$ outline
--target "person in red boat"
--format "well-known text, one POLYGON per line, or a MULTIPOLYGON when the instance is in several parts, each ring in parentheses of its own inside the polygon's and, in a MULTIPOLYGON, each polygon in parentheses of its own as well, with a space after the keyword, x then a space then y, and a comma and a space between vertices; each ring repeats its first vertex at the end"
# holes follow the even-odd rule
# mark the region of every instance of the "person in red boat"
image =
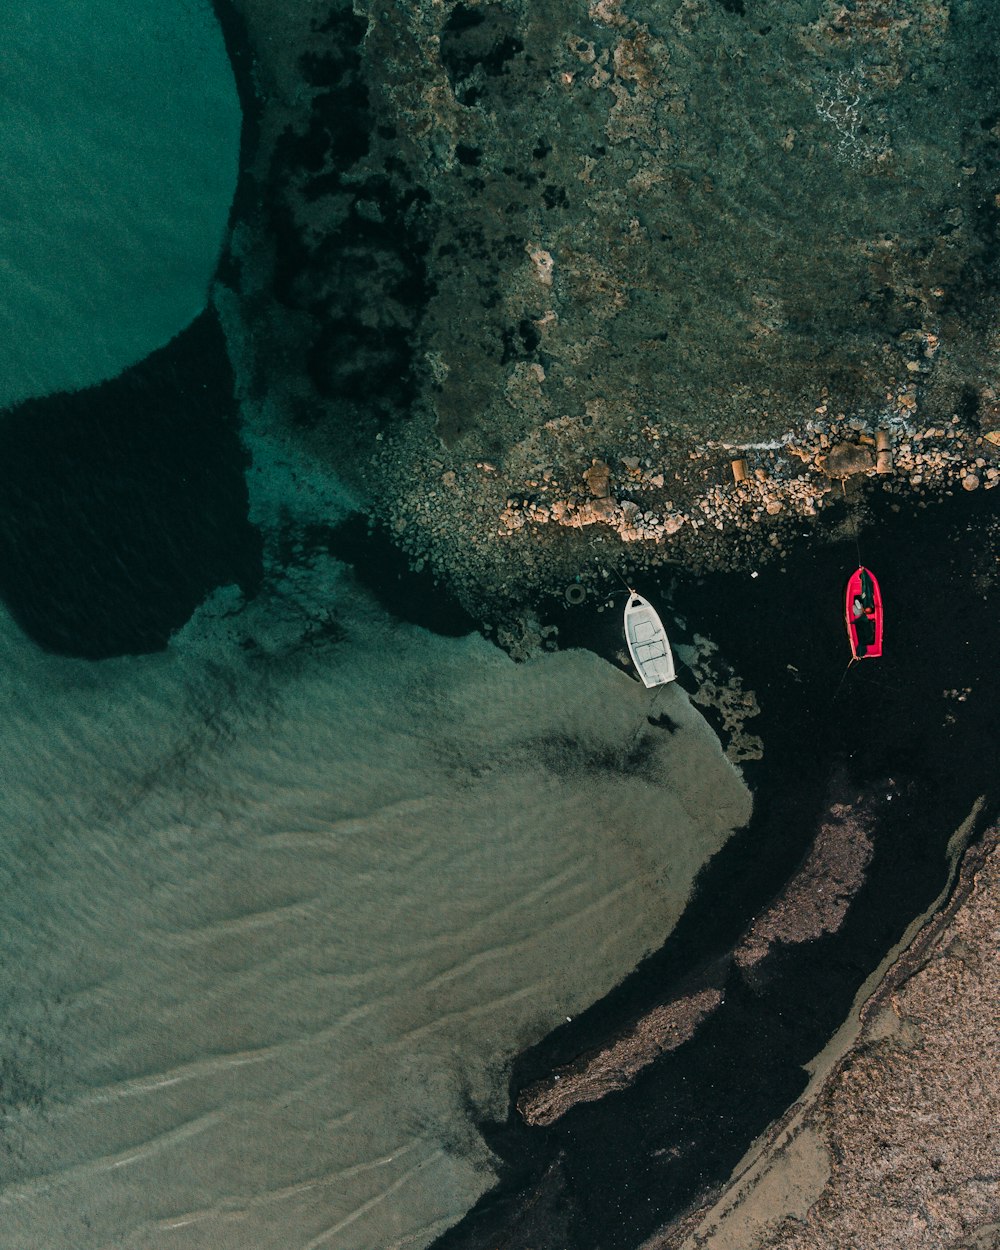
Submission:
POLYGON ((868 646, 874 645, 876 628, 874 603, 870 601, 866 602, 861 594, 856 594, 853 599, 852 610, 852 624, 857 638, 856 653, 859 659, 866 655, 868 646))

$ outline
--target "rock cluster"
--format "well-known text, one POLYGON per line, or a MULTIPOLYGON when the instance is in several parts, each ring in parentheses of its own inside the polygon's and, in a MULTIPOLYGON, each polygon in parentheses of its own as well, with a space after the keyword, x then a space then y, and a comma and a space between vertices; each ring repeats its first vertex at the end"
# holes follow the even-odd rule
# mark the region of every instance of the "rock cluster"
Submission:
POLYGON ((814 939, 840 928, 851 901, 863 883, 873 852, 873 845, 869 836, 871 821, 863 802, 833 804, 814 841, 804 864, 766 913, 756 919, 735 952, 735 962, 746 972, 765 958, 776 943, 797 943, 814 939))
POLYGON ((722 1003, 722 992, 714 988, 706 988, 655 1008, 643 1017, 628 1031, 604 1048, 584 1057, 525 1089, 517 1099, 518 1111, 529 1125, 542 1126, 552 1123, 576 1104, 600 1099, 613 1090, 625 1088, 641 1070, 661 1055, 677 1048, 692 1037, 703 1020, 722 1003))
MULTIPOLYGON (((840 416, 826 421, 809 420, 799 434, 788 433, 771 446, 757 449, 737 447, 747 457, 756 449, 754 469, 744 481, 727 480, 727 454, 737 449, 732 445, 695 447, 687 455, 695 471, 679 475, 670 460, 621 454, 613 467, 596 457, 574 485, 552 496, 559 483, 552 466, 541 469, 541 480, 526 479, 524 496, 508 496, 498 516, 500 536, 548 523, 579 528, 601 523, 613 529, 622 542, 662 544, 683 529, 747 530, 778 517, 814 517, 848 477, 876 475, 875 438, 868 422, 840 416), (687 496, 683 505, 670 496, 687 496)), ((967 491, 1000 485, 1000 469, 992 447, 983 449, 983 440, 960 428, 957 415, 948 427, 916 430, 895 416, 891 418, 896 476, 883 482, 883 489, 898 493, 917 488, 946 489, 959 484, 967 491)))
POLYGON ((627 547, 629 562, 651 567, 672 562, 703 569, 752 565, 783 552, 805 522, 814 521, 859 480, 899 498, 929 499, 942 492, 991 490, 1000 484, 1000 446, 955 417, 942 425, 917 426, 908 415, 909 391, 904 389, 876 421, 827 412, 822 401, 799 428, 762 445, 705 442, 682 449, 652 421, 637 422, 598 457, 586 426, 573 418, 555 418, 502 459, 466 462, 442 449, 421 468, 423 453, 405 432, 375 455, 380 479, 393 481, 383 503, 391 529, 415 562, 428 561, 474 608, 577 581, 587 590, 602 590, 616 559, 615 547, 627 547), (735 482, 731 463, 737 454, 748 468, 745 480, 735 482), (876 456, 876 439, 888 448, 876 456))

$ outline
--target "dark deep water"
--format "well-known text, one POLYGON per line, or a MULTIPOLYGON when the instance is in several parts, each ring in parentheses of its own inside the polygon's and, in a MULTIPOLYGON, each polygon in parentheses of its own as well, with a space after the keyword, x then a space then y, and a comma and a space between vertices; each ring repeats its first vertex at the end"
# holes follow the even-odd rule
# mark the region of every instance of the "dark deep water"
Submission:
MULTIPOLYGON (((24 632, 42 647, 58 653, 92 659, 160 650, 211 590, 235 582, 249 598, 257 591, 263 575, 261 534, 248 522, 247 456, 240 440, 233 374, 224 335, 211 305, 166 345, 109 381, 81 390, 32 399, 0 413, 5 452, 0 462, 0 595, 24 632)), ((212 0, 232 67, 242 112, 238 181, 229 217, 230 226, 259 212, 259 189, 249 168, 258 142, 262 102, 254 82, 253 58, 243 23, 230 0, 212 0)), ((227 246, 221 255, 216 277, 231 282, 235 271, 227 246)))
MULTIPOLYGON (((980 794, 989 798, 979 828, 998 812, 1000 762, 995 590, 980 581, 995 559, 984 524, 996 507, 986 493, 893 512, 886 496, 873 492, 871 521, 859 535, 862 557, 880 579, 886 607, 886 656, 853 667, 837 690, 849 653, 842 615, 842 588, 858 560, 855 543, 800 542, 787 560, 763 567, 758 575, 636 577, 641 589, 685 617, 689 629, 709 636, 760 702, 762 713, 747 725, 764 740, 764 760, 744 766, 755 804, 751 822, 702 870, 695 896, 674 933, 615 991, 517 1060, 511 1083, 511 1104, 523 1087, 606 1040, 652 1006, 709 984, 725 987, 725 1003, 688 1043, 645 1069, 631 1088, 576 1107, 549 1128, 528 1128, 512 1108, 505 1123, 479 1125, 502 1162, 501 1182, 461 1223, 434 1243, 441 1250, 476 1247, 590 1250, 633 1247, 725 1179, 751 1143, 800 1094, 808 1079, 803 1067, 819 1052, 847 1015, 857 990, 914 918, 929 906, 947 881, 946 844, 980 794), (870 871, 839 932, 771 955, 764 976, 749 985, 727 959, 728 951, 799 866, 828 803, 864 794, 877 814, 870 871), (945 690, 972 688, 964 703, 944 696, 945 690)), ((588 645, 610 658, 620 650, 620 606, 596 617, 592 597, 585 606, 559 613, 563 645, 588 645)))
POLYGON ((4 448, 0 464, 0 593, 20 626, 39 646, 68 655, 95 658, 161 649, 212 588, 237 582, 248 596, 256 591, 262 574, 260 534, 247 522, 246 456, 240 441, 231 372, 222 331, 211 309, 169 343, 115 379, 81 391, 27 401, 0 415, 4 448))

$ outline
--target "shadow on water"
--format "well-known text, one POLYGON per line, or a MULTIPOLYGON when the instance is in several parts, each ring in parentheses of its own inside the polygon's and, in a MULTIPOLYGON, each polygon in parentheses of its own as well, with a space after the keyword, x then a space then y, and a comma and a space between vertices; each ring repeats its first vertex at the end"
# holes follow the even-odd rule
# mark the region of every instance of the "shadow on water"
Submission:
POLYGON ((478 625, 449 591, 436 580, 429 566, 414 570, 410 557, 393 543, 383 527, 371 525, 364 515, 354 514, 339 524, 322 531, 314 530, 305 535, 314 547, 321 548, 352 566, 355 578, 384 608, 398 619, 417 625, 442 636, 460 637, 476 630, 478 625))
MULTIPOLYGON (((0 413, 4 455, 0 462, 0 595, 23 630, 40 646, 58 653, 92 659, 160 650, 213 588, 235 582, 252 597, 263 576, 261 534, 248 522, 247 455, 240 441, 232 371, 223 332, 211 306, 170 342, 108 382, 79 391, 30 400, 0 413)), ((250 168, 259 139, 262 106, 243 20, 232 0, 212 0, 235 77, 242 113, 238 183, 229 215, 229 227, 259 211, 260 190, 250 168)), ((233 284, 238 270, 227 246, 215 276, 233 284)))
MULTIPOLYGON (((703 869, 690 904, 668 941, 611 994, 517 1059, 511 1082, 511 1110, 505 1123, 479 1125, 500 1164, 500 1182, 464 1219, 435 1243, 436 1249, 589 1250, 633 1247, 725 1180, 753 1140, 798 1097, 808 1080, 804 1066, 820 1051, 847 1015, 857 991, 914 918, 929 907, 947 881, 946 844, 980 795, 988 796, 981 822, 995 816, 1000 789, 995 562, 988 526, 996 505, 988 494, 895 512, 888 498, 874 493, 860 541, 862 557, 880 579, 886 606, 886 656, 852 666, 837 690, 850 654, 843 622, 843 588, 858 559, 855 543, 801 544, 786 561, 745 575, 638 577, 645 592, 685 618, 690 629, 710 638, 758 699, 762 712, 749 727, 764 739, 764 760, 743 766, 754 795, 754 816, 703 869), (873 862, 839 932, 770 954, 765 976, 746 980, 728 957, 732 947, 800 865, 830 801, 863 795, 875 813, 873 862), (599 1047, 652 1007, 707 983, 724 988, 725 1001, 688 1043, 645 1068, 630 1088, 575 1107, 548 1128, 528 1128, 512 1106, 520 1090, 586 1051, 599 1047)), ((622 652, 619 606, 596 618, 592 602, 563 615, 559 626, 564 645, 590 645, 611 660, 622 652)))
POLYGON ((247 520, 246 457, 239 439, 231 372, 222 332, 214 312, 207 311, 167 345, 113 380, 85 390, 27 401, 0 415, 4 452, 0 465, 0 594, 25 632, 42 647, 68 655, 96 658, 161 649, 211 589, 235 581, 249 595, 256 591, 262 572, 260 536, 247 520))

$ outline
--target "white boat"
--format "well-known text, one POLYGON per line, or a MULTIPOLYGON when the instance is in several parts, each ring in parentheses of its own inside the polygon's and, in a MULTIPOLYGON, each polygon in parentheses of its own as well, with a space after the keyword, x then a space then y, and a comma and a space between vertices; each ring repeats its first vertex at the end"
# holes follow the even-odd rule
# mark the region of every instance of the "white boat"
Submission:
POLYGON ((674 680, 676 676, 673 658, 664 626, 652 605, 634 590, 630 590, 629 598, 624 612, 624 629, 631 656, 640 677, 646 687, 651 688, 674 680))

